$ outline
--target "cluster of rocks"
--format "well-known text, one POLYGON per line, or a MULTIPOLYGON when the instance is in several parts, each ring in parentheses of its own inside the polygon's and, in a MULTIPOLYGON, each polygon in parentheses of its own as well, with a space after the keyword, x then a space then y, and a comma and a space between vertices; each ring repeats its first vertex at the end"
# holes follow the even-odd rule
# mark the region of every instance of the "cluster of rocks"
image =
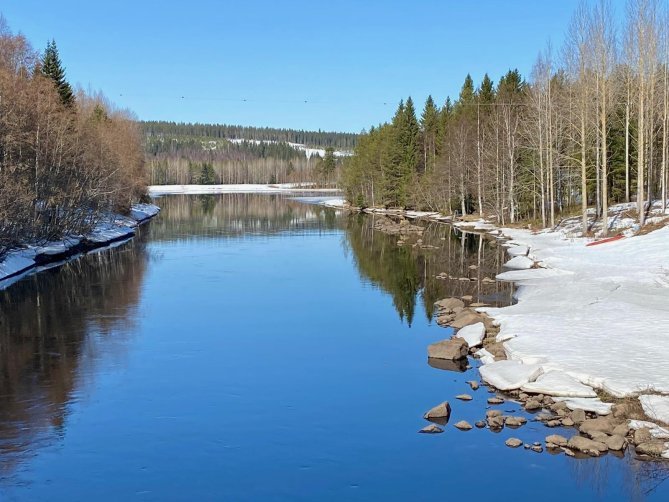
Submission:
POLYGON ((495 340, 499 328, 493 324, 493 320, 487 315, 476 311, 475 309, 486 305, 473 301, 472 296, 467 295, 460 298, 450 297, 435 302, 437 324, 443 327, 449 327, 459 330, 481 324, 482 330, 482 337, 474 343, 468 343, 464 337, 458 336, 458 331, 453 338, 431 344, 428 348, 428 357, 441 359, 454 360, 464 358, 470 353, 475 353, 481 345, 498 360, 506 358, 502 345, 495 340))

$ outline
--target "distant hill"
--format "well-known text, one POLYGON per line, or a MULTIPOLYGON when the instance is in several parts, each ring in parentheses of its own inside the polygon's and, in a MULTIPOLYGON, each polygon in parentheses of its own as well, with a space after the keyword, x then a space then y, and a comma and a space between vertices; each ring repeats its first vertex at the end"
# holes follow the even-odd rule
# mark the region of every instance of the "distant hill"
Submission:
POLYGON ((322 149, 332 146, 335 150, 348 151, 353 150, 357 143, 358 134, 353 133, 297 130, 291 129, 263 128, 236 125, 216 124, 182 123, 159 121, 144 121, 140 123, 146 136, 193 137, 207 139, 220 139, 258 141, 294 143, 311 148, 322 149))
POLYGON ((358 134, 348 133, 252 127, 231 125, 178 123, 170 122, 148 121, 139 123, 143 132, 147 166, 150 171, 151 184, 268 183, 277 183, 299 181, 313 181, 315 172, 328 147, 334 149, 334 156, 339 158, 351 155, 358 139, 358 134))

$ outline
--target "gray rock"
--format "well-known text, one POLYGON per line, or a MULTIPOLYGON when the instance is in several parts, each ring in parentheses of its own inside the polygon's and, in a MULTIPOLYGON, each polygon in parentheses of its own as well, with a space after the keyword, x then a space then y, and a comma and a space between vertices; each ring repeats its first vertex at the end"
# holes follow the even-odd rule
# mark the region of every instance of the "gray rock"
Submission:
POLYGON ((565 454, 566 455, 570 457, 574 457, 575 455, 574 451, 568 448, 564 447, 563 446, 562 450, 565 454))
POLYGON ((652 441, 652 436, 648 428, 640 428, 635 430, 633 434, 633 440, 634 444, 638 445, 644 443, 652 441))
POLYGON ((557 427, 562 425, 562 421, 560 420, 550 420, 545 422, 545 425, 550 428, 557 427))
POLYGON ((519 427, 523 425, 528 421, 525 417, 516 417, 510 416, 512 417, 507 417, 505 421, 505 425, 511 427, 519 427))
POLYGON ((486 418, 499 417, 503 415, 503 412, 500 410, 487 410, 486 413, 486 418))
POLYGON ((471 389, 475 391, 479 389, 480 385, 477 381, 468 381, 466 382, 471 388, 471 389))
POLYGON ((491 405, 496 405, 504 403, 504 399, 497 397, 490 397, 492 398, 488 398, 487 403, 491 405))
POLYGON ((575 424, 572 418, 568 417, 566 417, 561 420, 562 425, 565 426, 570 427, 575 425, 575 424))
POLYGON ((513 448, 517 448, 521 446, 523 443, 520 439, 511 437, 505 441, 506 446, 513 448))
POLYGON ((539 453, 543 452, 543 450, 542 446, 538 445, 533 445, 530 449, 535 452, 539 453))
POLYGON ((567 412, 568 409, 566 403, 562 401, 558 401, 550 405, 550 409, 555 412, 562 411, 567 412))
POLYGON ((654 457, 661 457, 663 453, 667 448, 665 445, 665 441, 661 440, 650 441, 641 443, 636 446, 636 454, 646 455, 654 457))
POLYGON ((438 301, 434 304, 437 309, 441 312, 446 313, 456 313, 461 311, 465 307, 465 303, 461 299, 457 298, 447 298, 438 301))
POLYGON ((459 394, 461 395, 457 395, 456 398, 457 399, 464 401, 470 401, 473 399, 472 396, 471 396, 467 394, 459 394))
POLYGON ((472 426, 466 421, 462 420, 453 425, 460 430, 467 431, 472 429, 472 426))
POLYGON ((579 428, 581 432, 590 435, 595 432, 598 432, 608 434, 612 434, 614 429, 619 423, 608 417, 599 417, 594 419, 587 419, 581 423, 579 428))
POLYGON ((563 447, 567 446, 568 440, 564 437, 560 435, 554 434, 553 434, 546 437, 545 440, 547 444, 550 443, 555 445, 559 447, 563 447))
POLYGON ((451 327, 458 329, 473 324, 480 322, 483 322, 483 317, 479 314, 469 309, 464 309, 456 315, 455 320, 451 323, 451 327))
POLYGON ((587 434, 589 437, 595 441, 601 442, 606 444, 606 441, 610 436, 605 433, 597 431, 595 431, 587 434))
POLYGON ((470 348, 467 343, 463 338, 455 338, 434 343, 428 346, 428 357, 430 358, 450 360, 458 360, 466 357, 470 348))
POLYGON ((481 429, 486 427, 486 422, 481 420, 478 421, 474 423, 476 427, 481 429))
POLYGON ((579 424, 585 421, 587 418, 584 410, 578 409, 571 412, 570 418, 573 420, 575 424, 579 424))
POLYGON ((612 406, 612 413, 613 417, 618 418, 628 418, 631 413, 632 409, 631 405, 628 403, 620 403, 612 406))
POLYGON ((433 424, 431 424, 423 428, 418 431, 419 433, 432 434, 443 433, 443 429, 437 425, 433 424))
POLYGON ((441 419, 446 421, 450 418, 451 410, 450 405, 446 400, 444 402, 434 407, 424 414, 423 418, 428 420, 435 419, 441 419))
POLYGON ((542 408, 542 404, 538 401, 534 399, 528 399, 530 400, 526 401, 524 406, 526 410, 530 411, 535 410, 541 409, 542 408))
POLYGON ((577 450, 593 456, 598 456, 602 453, 608 451, 608 446, 605 444, 579 435, 575 435, 568 440, 567 446, 571 449, 577 450))
POLYGON ((621 424, 615 427, 612 432, 612 435, 617 435, 625 437, 629 432, 629 426, 625 423, 621 423, 621 424))
POLYGON ((627 446, 627 442, 624 436, 618 435, 613 435, 606 438, 604 442, 610 450, 618 451, 623 450, 627 446))
POLYGON ((487 421, 488 425, 491 429, 500 429, 504 427, 505 420, 503 416, 495 416, 493 417, 489 417, 487 421))

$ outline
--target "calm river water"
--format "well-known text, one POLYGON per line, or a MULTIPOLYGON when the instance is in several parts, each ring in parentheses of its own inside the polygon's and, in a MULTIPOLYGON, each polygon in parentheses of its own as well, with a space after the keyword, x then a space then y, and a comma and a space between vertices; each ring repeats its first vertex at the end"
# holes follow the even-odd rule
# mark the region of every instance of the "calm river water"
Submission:
MULTIPOLYGON (((632 456, 577 460, 503 446, 510 435, 533 442, 552 432, 534 421, 518 430, 460 432, 448 424, 443 435, 418 434, 426 410, 446 399, 453 405, 452 423, 465 419, 472 423, 485 415, 486 388, 472 392, 464 381, 479 378, 475 369, 460 373, 428 366, 425 346, 450 334, 431 321, 433 301, 446 296, 471 294, 479 300, 501 304, 511 301, 510 288, 482 282, 483 276, 493 277, 504 258, 502 248, 472 235, 464 238, 445 225, 429 225, 422 240, 437 249, 395 245, 398 239, 373 230, 372 216, 347 215, 277 195, 169 196, 158 200, 164 211, 132 242, 26 278, 0 293, 0 500, 451 500, 455 498, 506 500, 669 500, 669 470, 661 464, 636 462, 632 456), (454 395, 470 392, 475 400, 461 403, 454 395), (443 271, 455 280, 435 279, 443 271)), ((504 403, 502 410, 518 410, 514 403, 504 403)))

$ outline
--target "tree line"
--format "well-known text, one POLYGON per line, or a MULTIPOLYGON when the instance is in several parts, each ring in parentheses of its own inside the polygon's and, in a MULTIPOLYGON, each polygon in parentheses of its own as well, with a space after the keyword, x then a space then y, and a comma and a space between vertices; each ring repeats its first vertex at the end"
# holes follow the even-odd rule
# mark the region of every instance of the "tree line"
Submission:
POLYGON ((277 142, 302 144, 309 147, 322 148, 331 147, 338 150, 352 150, 356 145, 358 134, 342 132, 310 131, 278 128, 244 126, 238 125, 190 123, 159 121, 142 121, 141 126, 144 134, 149 137, 171 137, 182 136, 212 139, 232 139, 277 142))
POLYGON ((316 182, 327 183, 333 181, 337 162, 333 155, 334 151, 333 147, 326 147, 322 157, 318 154, 307 156, 304 151, 296 149, 286 142, 247 141, 235 142, 225 139, 209 139, 204 136, 183 136, 163 134, 155 135, 149 134, 144 137, 147 168, 151 184, 224 184, 308 182, 316 182))
POLYGON ((131 203, 144 195, 146 189, 143 152, 139 130, 133 116, 127 112, 117 109, 100 94, 88 94, 82 91, 74 91, 67 81, 55 42, 50 42, 42 54, 34 50, 23 35, 12 33, 4 18, 0 15, 0 256, 9 248, 26 243, 39 243, 86 231, 110 211, 128 211, 131 203))
POLYGON ((621 27, 616 26, 611 5, 607 0, 592 2, 583 2, 574 14, 563 47, 555 52, 550 44, 540 51, 528 80, 516 70, 509 70, 496 83, 486 74, 477 86, 468 74, 455 101, 449 99, 439 108, 429 96, 419 118, 411 98, 401 102, 391 122, 374 127, 359 138, 354 155, 344 165, 342 182, 349 201, 358 206, 410 207, 462 214, 472 213, 495 218, 502 224, 532 219, 544 226, 554 226, 561 217, 581 212, 583 232, 589 232, 588 206, 594 206, 595 215, 602 219, 602 228, 609 229, 608 208, 611 203, 635 201, 635 215, 643 225, 653 199, 660 199, 664 210, 667 204, 667 163, 669 135, 669 17, 666 3, 655 0, 629 0, 621 27))

